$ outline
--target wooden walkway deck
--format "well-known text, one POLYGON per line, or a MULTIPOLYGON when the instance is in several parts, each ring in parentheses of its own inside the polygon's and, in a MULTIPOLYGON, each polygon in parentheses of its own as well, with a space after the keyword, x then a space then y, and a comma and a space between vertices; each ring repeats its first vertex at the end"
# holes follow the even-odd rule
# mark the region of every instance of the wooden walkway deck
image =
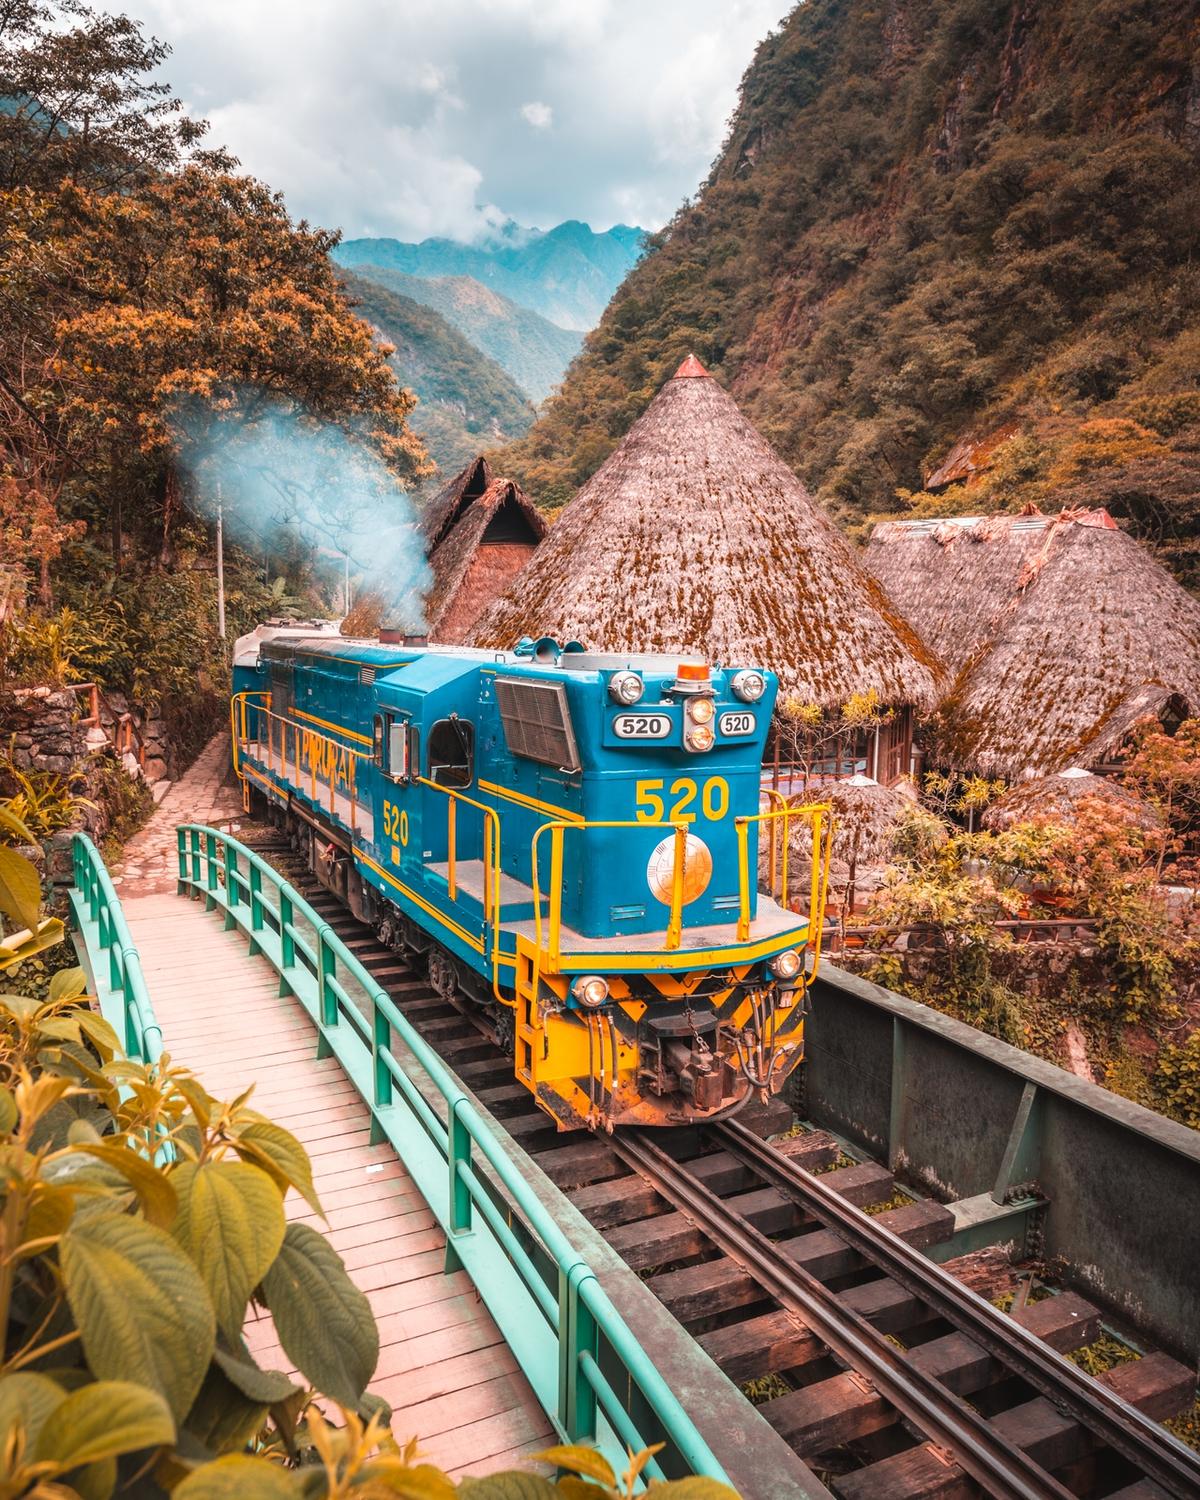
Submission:
MULTIPOLYGON (((288 1217, 307 1220, 324 1231, 371 1302, 380 1328, 381 1353, 372 1387, 393 1405, 396 1438, 418 1437, 425 1454, 453 1475, 490 1473, 519 1465, 525 1455, 556 1440, 549 1422, 465 1273, 443 1274, 443 1234, 391 1146, 369 1144, 369 1112, 334 1058, 316 1060, 315 1030, 298 1002, 277 996, 277 976, 265 959, 248 957, 245 936, 222 930, 220 918, 186 897, 160 892, 124 896, 123 904, 170 1057, 194 1070, 212 1095, 230 1099, 254 1083, 253 1105, 298 1136, 312 1156, 315 1184, 329 1221, 323 1224, 296 1194, 288 1195, 288 1217)), ((287 1365, 268 1320, 247 1326, 247 1341, 261 1362, 287 1365)))

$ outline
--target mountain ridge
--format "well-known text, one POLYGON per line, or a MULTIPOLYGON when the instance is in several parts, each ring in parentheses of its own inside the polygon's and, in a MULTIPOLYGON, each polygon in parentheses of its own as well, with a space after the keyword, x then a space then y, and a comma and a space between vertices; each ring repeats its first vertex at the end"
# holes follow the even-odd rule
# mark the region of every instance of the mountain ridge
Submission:
POLYGON ((525 395, 508 374, 431 307, 342 269, 339 276, 355 311, 395 350, 389 360, 401 383, 415 392, 420 402, 411 415, 410 426, 420 435, 443 475, 452 474, 481 451, 519 436, 533 420, 534 412, 525 395))
POLYGON ((512 377, 531 401, 539 405, 559 384, 567 367, 583 345, 583 334, 563 328, 468 275, 425 278, 365 262, 356 265, 354 274, 432 308, 512 377))
POLYGON ((432 237, 416 244, 387 238, 361 238, 342 241, 332 253, 336 263, 351 269, 367 264, 427 279, 467 275, 563 328, 583 332, 595 326, 622 277, 635 262, 647 237, 642 229, 619 224, 599 234, 581 221, 567 220, 547 231, 526 229, 511 222, 479 244, 432 237))

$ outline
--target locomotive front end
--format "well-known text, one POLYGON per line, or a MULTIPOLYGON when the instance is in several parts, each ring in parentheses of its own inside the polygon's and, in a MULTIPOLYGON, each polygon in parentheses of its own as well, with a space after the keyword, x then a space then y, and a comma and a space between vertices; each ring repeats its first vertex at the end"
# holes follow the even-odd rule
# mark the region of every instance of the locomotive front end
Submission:
MULTIPOLYGON (((542 777, 544 820, 532 835, 533 920, 516 941, 516 1071, 564 1126, 664 1125, 731 1115, 751 1099, 777 1094, 803 1055, 803 1017, 818 952, 830 826, 826 807, 793 807, 762 789, 762 753, 776 690, 773 674, 752 668, 722 670, 700 660, 565 652, 556 659, 561 714, 568 716, 577 753, 578 812, 563 806, 565 786, 549 798, 550 772, 542 777)), ((502 718, 506 690, 497 679, 502 718)))

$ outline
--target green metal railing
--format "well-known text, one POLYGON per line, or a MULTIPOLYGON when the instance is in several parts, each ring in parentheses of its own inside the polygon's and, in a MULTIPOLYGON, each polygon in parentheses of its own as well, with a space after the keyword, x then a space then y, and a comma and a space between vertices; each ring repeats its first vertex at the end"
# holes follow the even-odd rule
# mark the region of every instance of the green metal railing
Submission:
POLYGON ((122 1040, 126 1057, 148 1064, 157 1062, 162 1052, 162 1035, 148 994, 137 949, 133 943, 119 899, 101 855, 87 835, 76 832, 72 844, 74 885, 69 894, 72 923, 81 936, 94 990, 103 1015, 122 1040))
POLYGON ((625 1454, 662 1442, 666 1447, 645 1466, 648 1479, 702 1475, 726 1480, 720 1464, 645 1350, 460 1084, 330 927, 291 885, 254 852, 227 835, 201 825, 185 824, 178 829, 179 889, 203 895, 210 910, 224 909, 226 928, 239 928, 280 973, 280 994, 295 996, 319 1028, 318 1055, 335 1055, 372 1111, 372 1140, 391 1142, 447 1236, 447 1270, 466 1269, 561 1438, 569 1442, 594 1441, 616 1467, 624 1468, 625 1454))

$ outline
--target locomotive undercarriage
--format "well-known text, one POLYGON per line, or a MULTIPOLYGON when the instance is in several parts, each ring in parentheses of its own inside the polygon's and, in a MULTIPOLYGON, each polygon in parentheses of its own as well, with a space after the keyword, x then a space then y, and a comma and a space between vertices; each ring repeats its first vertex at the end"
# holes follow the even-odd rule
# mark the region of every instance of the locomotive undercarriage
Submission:
POLYGON ((586 1128, 611 1131, 618 1125, 664 1125, 728 1118, 752 1100, 777 1094, 803 1055, 803 1018, 809 1007, 804 983, 765 982, 747 966, 681 975, 660 973, 607 976, 611 996, 601 1009, 589 1010, 570 1004, 570 976, 538 974, 530 954, 518 950, 515 988, 501 982, 501 994, 512 994, 512 1003, 499 1003, 489 983, 360 877, 346 839, 304 808, 268 802, 269 819, 285 831, 313 874, 389 947, 426 972, 435 991, 485 1028, 513 1061, 514 1072, 563 1130, 586 1128))

